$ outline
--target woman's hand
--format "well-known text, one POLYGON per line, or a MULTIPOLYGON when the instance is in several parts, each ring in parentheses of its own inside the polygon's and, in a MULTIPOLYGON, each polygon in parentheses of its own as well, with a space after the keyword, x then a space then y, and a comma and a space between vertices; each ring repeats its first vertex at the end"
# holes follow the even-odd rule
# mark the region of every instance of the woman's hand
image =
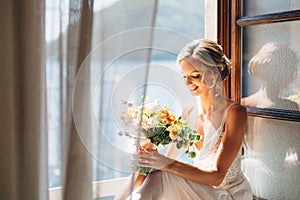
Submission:
POLYGON ((173 160, 159 153, 156 149, 154 150, 143 148, 143 145, 140 149, 139 157, 139 161, 138 165, 141 167, 146 167, 162 170, 167 166, 175 160, 173 160))
POLYGON ((147 142, 142 143, 140 147, 140 152, 141 150, 150 152, 154 151, 158 150, 157 149, 156 145, 151 142, 150 141, 150 140, 145 141, 147 142))

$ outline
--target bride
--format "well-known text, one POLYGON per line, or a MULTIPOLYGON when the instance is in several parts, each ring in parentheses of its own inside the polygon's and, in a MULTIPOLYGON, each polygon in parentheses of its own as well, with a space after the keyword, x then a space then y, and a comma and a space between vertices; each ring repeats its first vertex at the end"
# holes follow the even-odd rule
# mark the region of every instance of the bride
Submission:
POLYGON ((181 71, 186 85, 190 90, 193 95, 197 97, 197 105, 188 106, 183 112, 183 116, 189 123, 191 127, 197 130, 199 134, 204 136, 204 140, 193 145, 198 155, 193 160, 193 165, 176 160, 176 148, 171 147, 166 155, 161 154, 155 150, 151 150, 151 144, 147 143, 141 146, 139 156, 138 165, 144 167, 149 167, 153 169, 143 181, 140 174, 135 178, 134 191, 131 193, 130 183, 123 188, 115 198, 117 200, 134 199, 151 200, 170 200, 227 199, 238 199, 243 200, 252 199, 252 196, 249 184, 241 171, 241 150, 247 119, 247 113, 245 107, 225 97, 223 89, 223 81, 229 74, 231 65, 230 62, 223 52, 222 47, 213 41, 206 39, 201 39, 193 41, 185 46, 178 55, 177 64, 181 71))

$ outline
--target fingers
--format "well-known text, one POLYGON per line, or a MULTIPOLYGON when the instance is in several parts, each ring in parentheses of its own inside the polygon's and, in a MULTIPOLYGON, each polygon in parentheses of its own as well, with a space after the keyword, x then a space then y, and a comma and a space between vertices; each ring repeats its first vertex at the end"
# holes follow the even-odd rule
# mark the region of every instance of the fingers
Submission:
POLYGON ((146 167, 151 167, 153 163, 153 162, 155 159, 152 155, 152 153, 141 152, 139 155, 138 164, 139 166, 146 167))
POLYGON ((139 159, 145 160, 149 160, 153 159, 150 153, 143 153, 143 152, 139 154, 139 159))
POLYGON ((138 162, 139 160, 138 165, 138 166, 143 167, 152 167, 151 162, 150 160, 146 159, 139 159, 138 162))
POLYGON ((140 146, 140 153, 151 153, 149 151, 142 146, 140 146))
POLYGON ((147 159, 139 159, 139 163, 148 164, 151 162, 147 159))
POLYGON ((148 142, 141 144, 140 148, 144 149, 150 152, 155 151, 157 150, 157 146, 152 143, 149 141, 148 142))
POLYGON ((152 150, 156 150, 157 149, 156 145, 152 144, 154 143, 148 142, 142 146, 146 149, 152 150))
POLYGON ((139 153, 141 154, 134 154, 136 155, 132 156, 131 161, 132 162, 134 166, 146 167, 150 167, 150 159, 147 155, 149 154, 145 153, 142 153, 144 154, 139 153))

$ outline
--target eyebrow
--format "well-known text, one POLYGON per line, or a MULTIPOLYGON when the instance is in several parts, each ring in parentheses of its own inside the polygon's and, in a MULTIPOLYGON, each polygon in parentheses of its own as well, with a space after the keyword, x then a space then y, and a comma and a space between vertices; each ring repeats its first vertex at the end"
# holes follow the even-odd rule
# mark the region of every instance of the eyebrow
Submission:
POLYGON ((194 71, 189 74, 198 73, 200 74, 201 72, 197 70, 198 71, 194 71))
MULTIPOLYGON (((190 72, 189 75, 192 74, 197 73, 201 74, 202 73, 197 70, 194 71, 190 72)), ((183 72, 180 73, 185 74, 183 72)))

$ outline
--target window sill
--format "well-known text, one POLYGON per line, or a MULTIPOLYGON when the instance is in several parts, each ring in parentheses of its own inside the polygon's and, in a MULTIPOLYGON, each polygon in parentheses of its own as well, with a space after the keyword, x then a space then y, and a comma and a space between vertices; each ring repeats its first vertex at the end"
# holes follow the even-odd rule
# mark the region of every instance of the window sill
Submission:
MULTIPOLYGON (((93 198, 98 198, 102 197, 111 196, 115 195, 118 190, 115 188, 121 188, 124 184, 127 179, 127 177, 123 178, 121 178, 108 180, 102 181, 93 182, 93 198)), ((63 200, 63 189, 62 187, 58 187, 56 188, 50 188, 49 191, 49 200, 63 200)))

